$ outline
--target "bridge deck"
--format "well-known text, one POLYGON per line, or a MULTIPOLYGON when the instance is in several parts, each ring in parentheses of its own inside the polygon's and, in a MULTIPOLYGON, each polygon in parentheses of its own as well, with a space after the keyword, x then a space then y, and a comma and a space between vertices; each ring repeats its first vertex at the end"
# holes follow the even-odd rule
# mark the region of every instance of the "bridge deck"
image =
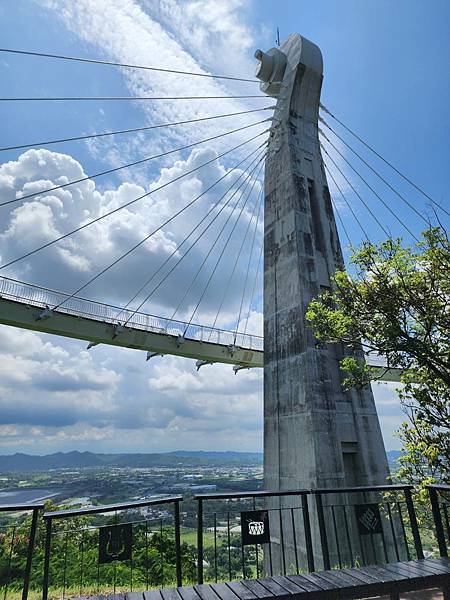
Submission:
MULTIPOLYGON (((252 368, 264 366, 263 337, 177 321, 77 297, 5 277, 0 277, 0 323, 8 325, 87 341, 91 345, 106 344, 143 350, 153 354, 167 354, 185 357, 209 363, 224 363, 252 368), (50 309, 55 306, 60 306, 55 310, 50 309)), ((384 381, 400 381, 400 369, 388 369, 373 363, 372 367, 384 381)))

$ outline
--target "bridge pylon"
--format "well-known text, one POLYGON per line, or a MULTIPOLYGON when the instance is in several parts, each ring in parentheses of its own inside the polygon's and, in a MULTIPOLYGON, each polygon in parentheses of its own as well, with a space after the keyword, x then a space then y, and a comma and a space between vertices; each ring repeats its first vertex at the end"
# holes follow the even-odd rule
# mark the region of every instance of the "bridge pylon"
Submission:
MULTIPOLYGON (((259 61, 256 75, 262 81, 260 90, 277 99, 265 170, 264 293, 264 473, 266 489, 283 490, 299 488, 333 488, 384 484, 389 473, 387 459, 371 388, 343 391, 339 363, 346 349, 338 344, 318 346, 305 321, 305 312, 311 299, 330 287, 330 278, 344 263, 320 148, 318 129, 319 104, 323 75, 322 54, 317 46, 298 34, 291 34, 279 48, 272 48, 266 53, 259 50, 254 54, 259 61)), ((312 522, 314 546, 320 567, 320 543, 317 518, 312 522)), ((330 503, 337 499, 327 494, 326 501, 330 503)))

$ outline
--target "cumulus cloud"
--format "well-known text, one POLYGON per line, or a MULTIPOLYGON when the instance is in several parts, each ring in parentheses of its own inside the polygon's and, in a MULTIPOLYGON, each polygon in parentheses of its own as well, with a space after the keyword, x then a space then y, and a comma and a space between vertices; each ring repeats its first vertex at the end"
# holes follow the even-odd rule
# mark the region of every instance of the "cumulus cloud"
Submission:
MULTIPOLYGON (((133 200, 145 195, 141 200, 111 215, 14 266, 8 273, 31 282, 71 293, 150 235, 149 239, 83 292, 91 297, 114 304, 124 304, 172 253, 174 257, 152 282, 154 287, 190 247, 189 256, 160 289, 151 306, 144 307, 156 314, 169 316, 183 295, 212 245, 216 242, 215 249, 180 309, 179 318, 187 315, 196 302, 230 233, 249 191, 243 197, 232 184, 240 175, 243 182, 243 171, 238 169, 199 199, 183 213, 158 231, 160 226, 226 174, 228 170, 217 160, 157 192, 160 187, 218 156, 213 149, 193 149, 186 160, 178 160, 170 167, 165 167, 146 188, 125 182, 100 192, 93 181, 85 181, 61 190, 36 196, 13 205, 12 211, 3 214, 0 223, 0 240, 3 264, 133 200), (217 203, 210 215, 177 252, 178 247, 192 230, 217 203)), ((0 185, 7 199, 20 198, 31 190, 57 185, 68 177, 81 178, 85 175, 82 166, 70 156, 43 149, 27 151, 16 160, 0 165, 0 185)), ((261 184, 256 183, 253 192, 229 241, 216 275, 202 306, 204 316, 212 321, 214 311, 220 304, 220 296, 224 290, 216 283, 226 281, 242 238, 249 225, 261 184)), ((238 303, 237 295, 230 295, 218 325, 229 322, 238 303)), ((243 278, 247 258, 242 257, 235 272, 235 281, 243 278)), ((245 249, 250 252, 250 234, 245 249)))

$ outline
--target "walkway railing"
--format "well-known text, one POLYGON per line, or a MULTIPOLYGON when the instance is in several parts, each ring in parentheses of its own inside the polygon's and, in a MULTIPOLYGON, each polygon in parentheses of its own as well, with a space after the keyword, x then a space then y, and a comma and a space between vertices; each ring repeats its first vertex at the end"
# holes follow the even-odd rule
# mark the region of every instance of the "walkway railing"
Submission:
POLYGON ((310 492, 306 490, 293 490, 289 491, 253 491, 238 493, 200 494, 195 496, 198 503, 198 524, 197 545, 198 583, 204 583, 206 567, 206 580, 212 581, 259 577, 263 573, 272 575, 280 573, 298 573, 300 569, 314 571, 314 559, 307 497, 310 492), (208 546, 205 545, 205 537, 209 540, 208 546), (260 535, 254 535, 253 531, 259 531, 260 535))
POLYGON ((450 537, 450 522, 449 518, 450 510, 450 485, 442 485, 429 485, 428 488, 431 504, 436 534, 440 555, 443 557, 449 557, 450 537))
POLYGON ((26 553, 26 557, 25 566, 22 574, 15 573, 14 582, 14 588, 17 589, 18 582, 21 582, 22 592, 22 600, 27 600, 29 590, 34 547, 35 545, 39 511, 43 510, 44 504, 18 504, 14 505, 0 505, 0 514, 11 513, 22 515, 31 511, 31 521, 28 527, 20 522, 9 523, 6 525, 0 524, 0 528, 1 544, 3 552, 7 557, 5 571, 0 573, 0 593, 3 600, 7 599, 12 577, 12 561, 13 555, 21 552, 21 550, 26 553))
POLYGON ((41 590, 43 600, 56 595, 62 598, 120 591, 133 591, 195 583, 228 581, 282 575, 294 575, 324 569, 342 569, 355 566, 390 563, 424 557, 422 538, 428 555, 447 557, 450 543, 450 485, 429 486, 431 505, 420 504, 420 529, 413 501, 412 485, 388 485, 326 489, 200 494, 196 496, 197 515, 192 514, 192 498, 187 503, 183 512, 181 495, 134 502, 67 510, 50 511, 43 514, 45 529, 38 527, 41 505, 0 506, 0 518, 5 511, 18 515, 12 520, 0 519, 5 531, 0 536, 0 575, 1 595, 8 600, 8 594, 22 590, 22 599, 26 600, 28 589, 41 590), (31 520, 24 517, 24 511, 32 512, 31 520), (431 513, 436 527, 429 525, 431 513))
POLYGON ((181 321, 168 319, 141 312, 136 312, 116 306, 78 297, 71 297, 67 294, 24 282, 0 276, 0 297, 44 309, 58 306, 57 312, 86 318, 118 325, 125 325, 130 328, 156 333, 213 343, 225 346, 236 346, 245 349, 263 351, 263 338, 259 336, 234 332, 181 321))
POLYGON ((47 600, 50 587, 60 590, 62 598, 66 597, 68 588, 82 596, 88 593, 98 593, 105 588, 115 593, 117 589, 147 589, 154 586, 163 587, 173 585, 182 586, 182 561, 180 537, 180 508, 181 495, 159 499, 92 507, 80 509, 45 512, 46 529, 42 600, 47 600), (87 587, 86 582, 96 581, 95 589, 87 587))
POLYGON ((311 491, 315 498, 324 569, 343 568, 350 566, 386 563, 424 557, 417 519, 412 499, 412 485, 375 486, 322 489, 311 491))

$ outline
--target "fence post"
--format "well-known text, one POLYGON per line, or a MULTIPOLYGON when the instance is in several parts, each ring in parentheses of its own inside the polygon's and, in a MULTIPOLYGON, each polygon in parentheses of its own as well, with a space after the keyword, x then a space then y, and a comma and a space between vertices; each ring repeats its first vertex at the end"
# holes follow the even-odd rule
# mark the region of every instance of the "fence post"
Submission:
POLYGON ((418 559, 423 559, 424 557, 422 545, 415 511, 412 499, 411 489, 405 486, 404 491, 408 514, 411 525, 416 553, 418 559))
POLYGON ((329 570, 331 569, 329 552, 327 536, 323 509, 322 496, 320 492, 315 492, 319 529, 322 551, 324 570, 329 570))
POLYGON ((38 508, 34 508, 32 514, 32 519, 30 531, 30 535, 28 544, 27 553, 26 565, 25 569, 23 587, 22 596, 22 600, 27 600, 29 588, 30 579, 32 563, 33 552, 36 533, 37 526, 37 522, 39 510, 38 508))
POLYGON ((198 575, 197 579, 199 584, 203 584, 203 508, 202 499, 198 497, 197 523, 197 567, 198 575))
POLYGON ((310 518, 309 514, 307 494, 303 493, 301 497, 303 518, 305 535, 305 540, 307 556, 308 568, 311 572, 315 571, 314 559, 311 533, 310 518))
POLYGON ((42 600, 47 600, 48 594, 49 577, 50 555, 51 544, 52 522, 52 518, 48 516, 46 523, 45 551, 44 562, 43 587, 42 600))
POLYGON ((434 488, 428 485, 428 491, 429 493, 432 510, 435 526, 436 536, 441 557, 448 557, 448 555, 444 531, 442 519, 439 506, 438 491, 434 488))
POLYGON ((180 587, 182 586, 182 569, 181 552, 180 529, 180 515, 179 500, 176 500, 174 506, 175 536, 176 558, 176 568, 177 586, 180 587))

